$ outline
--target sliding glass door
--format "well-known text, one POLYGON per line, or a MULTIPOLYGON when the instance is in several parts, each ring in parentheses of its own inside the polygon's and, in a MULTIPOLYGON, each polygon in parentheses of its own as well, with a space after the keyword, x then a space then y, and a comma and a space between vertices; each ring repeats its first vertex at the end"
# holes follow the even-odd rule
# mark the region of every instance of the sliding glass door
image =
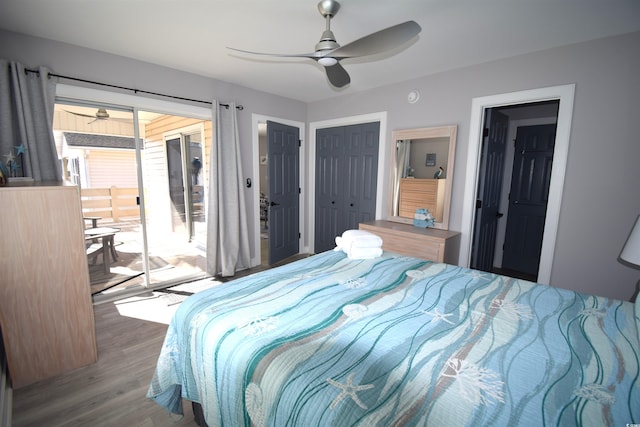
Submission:
POLYGON ((211 121, 182 115, 138 109, 134 107, 60 98, 56 104, 54 118, 54 132, 64 169, 65 179, 81 186, 83 215, 86 219, 86 247, 93 295, 133 291, 137 288, 157 288, 205 276, 206 256, 206 225, 204 212, 208 165, 205 154, 210 145, 211 121))
POLYGON ((82 213, 85 220, 85 242, 92 294, 108 293, 115 289, 142 283, 144 271, 139 207, 137 202, 138 190, 138 174, 133 109, 101 105, 71 100, 58 100, 54 109, 53 131, 62 163, 64 179, 81 187, 82 213))
POLYGON ((166 137, 167 164, 172 214, 172 226, 174 231, 178 232, 182 230, 189 241, 196 237, 196 229, 198 225, 204 223, 204 190, 202 172, 203 146, 204 136, 200 129, 190 130, 186 128, 184 132, 166 137))
POLYGON ((204 210, 207 184, 206 180, 208 167, 204 154, 211 143, 211 121, 198 121, 185 117, 167 116, 147 128, 142 166, 144 180, 145 208, 145 225, 147 230, 150 259, 150 264, 154 264, 156 269, 150 271, 150 280, 152 284, 201 277, 205 275, 206 267, 206 219, 204 210))

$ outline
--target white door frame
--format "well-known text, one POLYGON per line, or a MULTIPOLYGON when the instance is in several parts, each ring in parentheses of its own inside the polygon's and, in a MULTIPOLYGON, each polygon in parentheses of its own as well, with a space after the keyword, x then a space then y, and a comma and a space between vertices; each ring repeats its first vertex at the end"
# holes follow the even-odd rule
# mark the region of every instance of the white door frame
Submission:
POLYGON ((316 154, 316 131, 319 129, 374 122, 380 122, 377 182, 376 205, 375 219, 381 219, 383 214, 383 203, 382 198, 384 182, 388 174, 386 157, 387 149, 387 111, 314 122, 309 123, 309 165, 308 169, 309 185, 309 197, 307 198, 309 214, 308 230, 309 238, 307 241, 309 245, 308 249, 309 253, 313 252, 315 245, 315 176, 316 154))
POLYGON ((538 276, 538 282, 550 284, 551 275, 562 196, 570 136, 575 89, 575 84, 563 85, 481 97, 473 98, 472 102, 468 149, 461 229, 461 243, 459 261, 459 265, 469 267, 472 245, 472 239, 475 216, 475 205, 477 196, 478 174, 482 143, 484 113, 485 109, 509 105, 515 105, 552 100, 560 100, 559 106, 555 147, 554 152, 550 186, 538 276))
MULTIPOLYGON (((260 190, 259 133, 259 124, 271 121, 298 128, 300 140, 304 140, 305 130, 305 123, 254 113, 252 115, 252 136, 253 150, 252 155, 253 193, 254 219, 253 217, 254 233, 254 248, 256 248, 254 255, 250 262, 251 266, 253 267, 261 264, 260 223, 260 219, 259 215, 260 209, 260 190)), ((305 143, 300 144, 299 161, 299 185, 301 189, 305 189, 304 161, 305 157, 305 143)), ((305 205, 301 194, 299 205, 299 222, 300 232, 303 232, 305 209, 305 205)), ((299 253, 304 253, 303 248, 299 243, 299 253)))

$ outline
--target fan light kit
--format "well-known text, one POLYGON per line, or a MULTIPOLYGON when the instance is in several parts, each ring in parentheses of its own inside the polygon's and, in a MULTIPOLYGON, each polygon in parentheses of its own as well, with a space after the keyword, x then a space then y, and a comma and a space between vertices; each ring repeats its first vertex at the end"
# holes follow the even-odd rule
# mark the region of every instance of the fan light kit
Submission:
POLYGON ((418 90, 413 90, 408 94, 407 98, 408 102, 412 104, 416 103, 419 99, 420 98, 420 94, 418 90))
POLYGON ((345 45, 341 46, 337 43, 334 35, 330 28, 331 20, 340 9, 340 4, 334 0, 323 0, 318 3, 318 10, 325 19, 326 23, 326 28, 312 53, 292 54, 281 54, 256 52, 227 47, 228 49, 238 52, 256 55, 296 58, 306 58, 314 60, 323 65, 329 82, 334 86, 340 88, 349 84, 351 80, 349 75, 339 62, 344 59, 374 55, 393 49, 409 41, 420 33, 422 27, 414 21, 407 21, 370 34, 345 45))
POLYGON ((319 63, 324 66, 327 67, 336 65, 338 62, 338 60, 332 57, 323 57, 318 59, 318 63, 319 63))

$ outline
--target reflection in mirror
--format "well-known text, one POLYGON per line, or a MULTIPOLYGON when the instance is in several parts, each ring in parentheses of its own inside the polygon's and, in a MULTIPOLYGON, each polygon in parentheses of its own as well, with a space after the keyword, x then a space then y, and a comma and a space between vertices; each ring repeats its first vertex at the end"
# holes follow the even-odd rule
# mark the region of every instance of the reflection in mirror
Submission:
POLYGON ((425 208, 435 217, 434 228, 448 229, 449 211, 451 194, 457 125, 393 131, 393 151, 392 156, 394 164, 390 181, 392 185, 390 217, 395 221, 408 223, 413 221, 416 209, 425 208))

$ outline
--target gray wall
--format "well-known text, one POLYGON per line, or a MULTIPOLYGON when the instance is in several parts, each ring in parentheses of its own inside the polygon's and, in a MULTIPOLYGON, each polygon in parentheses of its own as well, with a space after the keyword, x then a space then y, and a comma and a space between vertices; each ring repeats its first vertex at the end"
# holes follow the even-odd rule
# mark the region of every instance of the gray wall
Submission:
POLYGON ((437 125, 458 124, 458 130, 450 229, 461 230, 463 197, 472 98, 557 85, 576 84, 576 90, 565 182, 551 281, 553 285, 595 294, 626 299, 631 296, 640 277, 640 272, 618 263, 617 258, 640 209, 640 137, 636 128, 640 121, 640 32, 542 51, 430 76, 370 91, 308 104, 308 121, 312 122, 381 111, 388 111, 387 145, 393 130, 437 125), (417 104, 409 104, 405 98, 412 89, 418 89, 422 96, 417 104))
MULTIPOLYGON (((251 170, 251 113, 308 123, 383 111, 388 112, 387 146, 393 130, 435 125, 458 124, 458 136, 450 229, 460 229, 472 98, 542 87, 576 83, 576 91, 566 176, 551 284, 596 294, 626 299, 631 296, 640 273, 617 262, 617 256, 636 217, 640 212, 640 166, 640 138, 636 130, 640 115, 637 103, 640 99, 640 32, 524 55, 430 76, 378 89, 307 104, 199 76, 87 49, 0 31, 0 57, 19 61, 28 66, 47 66, 57 73, 120 85, 205 100, 212 98, 244 104, 245 110, 239 114, 239 125, 245 158, 243 163, 247 176, 251 170), (408 104, 405 97, 412 88, 422 92, 418 104, 408 104)), ((388 200, 386 181, 384 203, 388 200)), ((258 214, 251 209, 250 217, 258 214)))

